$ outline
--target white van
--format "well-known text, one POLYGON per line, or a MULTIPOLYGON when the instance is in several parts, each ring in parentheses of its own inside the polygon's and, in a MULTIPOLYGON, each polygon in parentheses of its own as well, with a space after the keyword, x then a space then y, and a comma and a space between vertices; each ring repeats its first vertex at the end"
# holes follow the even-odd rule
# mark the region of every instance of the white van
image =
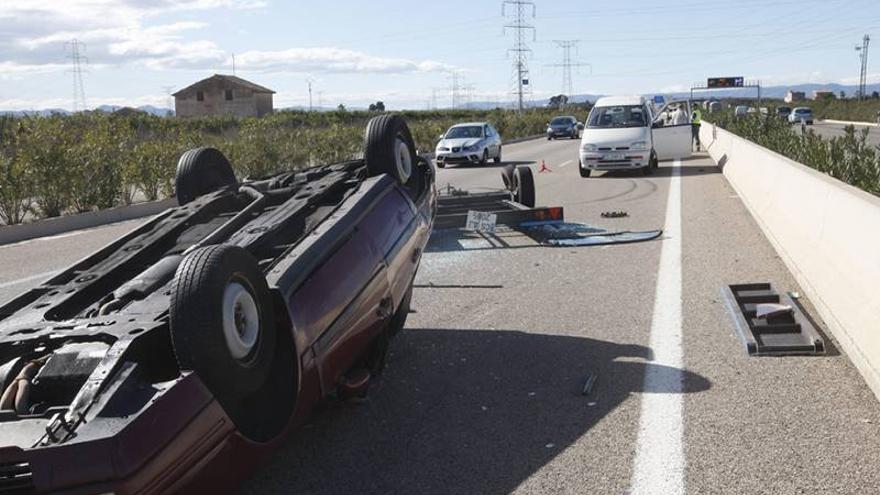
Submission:
POLYGON ((580 150, 579 170, 582 177, 589 177, 593 170, 642 169, 647 176, 658 166, 658 161, 690 157, 692 153, 692 126, 690 122, 690 109, 686 102, 669 102, 655 114, 645 98, 640 96, 601 97, 590 112, 582 134, 580 150), (687 124, 666 124, 661 117, 670 105, 684 105, 688 115, 687 124))

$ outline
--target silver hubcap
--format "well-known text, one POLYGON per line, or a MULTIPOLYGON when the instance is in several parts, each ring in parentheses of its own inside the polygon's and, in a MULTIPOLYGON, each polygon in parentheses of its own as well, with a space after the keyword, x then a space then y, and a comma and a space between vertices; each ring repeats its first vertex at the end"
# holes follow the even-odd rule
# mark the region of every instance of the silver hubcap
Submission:
POLYGON ((259 313, 256 303, 249 291, 242 285, 236 282, 230 282, 224 291, 223 302, 223 329, 226 342, 231 355, 236 359, 242 360, 253 350, 257 343, 260 330, 259 313))
POLYGON ((395 138, 395 162, 398 174, 400 178, 401 182, 407 182, 412 172, 412 157, 409 148, 403 139, 399 138, 395 138))

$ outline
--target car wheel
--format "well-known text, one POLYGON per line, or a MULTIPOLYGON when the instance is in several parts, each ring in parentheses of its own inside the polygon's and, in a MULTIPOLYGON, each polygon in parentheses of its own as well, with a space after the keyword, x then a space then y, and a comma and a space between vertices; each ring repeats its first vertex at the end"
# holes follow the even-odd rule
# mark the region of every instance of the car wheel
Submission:
POLYGON ((445 168, 445 166, 446 166, 444 161, 436 161, 436 164, 438 168, 445 168))
POLYGON ((220 189, 224 187, 237 185, 237 181, 231 165, 224 155, 218 149, 207 147, 200 147, 188 151, 182 154, 178 162, 175 179, 175 194, 179 205, 185 205, 200 196, 220 189))
POLYGON ((484 150, 480 159, 479 164, 482 165, 486 165, 488 161, 488 149, 484 149, 484 150))
POLYGON ((643 175, 647 176, 653 174, 653 167, 649 166, 643 167, 642 170, 643 175))
POLYGON ((386 114, 371 119, 366 126, 364 137, 364 161, 370 176, 376 176, 384 173, 389 175, 402 184, 408 184, 415 171, 418 160, 412 135, 404 119, 398 115, 386 114))
POLYGON ((589 178, 591 175, 591 169, 586 168, 580 165, 582 164, 580 162, 578 167, 580 175, 583 178, 589 178))
POLYGON ((654 169, 658 169, 659 167, 659 161, 655 152, 653 151, 652 150, 649 160, 649 167, 650 167, 654 169))
POLYGON ((269 377, 277 340, 271 295, 265 278, 255 258, 242 247, 220 244, 197 249, 186 256, 178 266, 172 286, 169 317, 171 341, 180 369, 194 371, 232 417, 240 412, 247 397, 261 388, 269 377))
POLYGON ((515 200, 520 203, 528 207, 535 207, 535 188, 533 175, 531 169, 527 166, 517 166, 514 171, 515 193, 515 200))
POLYGON ((501 163, 502 159, 502 148, 499 144, 497 155, 494 158, 494 163, 499 164, 497 163, 501 163))

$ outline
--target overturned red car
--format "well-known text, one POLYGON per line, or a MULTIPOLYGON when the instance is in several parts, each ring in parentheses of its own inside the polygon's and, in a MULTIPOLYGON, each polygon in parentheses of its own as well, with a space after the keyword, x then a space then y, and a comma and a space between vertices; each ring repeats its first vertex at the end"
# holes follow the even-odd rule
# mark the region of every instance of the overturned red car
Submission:
POLYGON ((407 124, 397 115, 372 118, 365 130, 363 159, 239 182, 226 158, 215 148, 198 148, 183 154, 177 167, 176 195, 180 203, 49 280, 0 307, 0 493, 150 493, 228 491, 326 396, 362 393, 371 376, 381 371, 389 339, 405 325, 416 270, 431 231, 436 204, 432 164, 417 155, 407 124))

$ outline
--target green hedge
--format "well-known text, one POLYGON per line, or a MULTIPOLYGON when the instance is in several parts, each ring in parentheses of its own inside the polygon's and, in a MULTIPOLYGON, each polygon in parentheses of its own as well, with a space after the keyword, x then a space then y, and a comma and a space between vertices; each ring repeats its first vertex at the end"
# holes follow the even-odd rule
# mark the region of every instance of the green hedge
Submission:
MULTIPOLYGON (((283 111, 258 119, 238 119, 227 117, 192 119, 171 119, 142 114, 109 114, 97 113, 16 118, 0 116, 0 222, 14 224, 32 218, 43 218, 128 204, 140 198, 154 200, 171 195, 177 159, 185 150, 198 146, 214 146, 228 156, 240 177, 256 177, 317 164, 337 162, 357 157, 361 153, 363 132, 366 122, 376 114, 342 111, 317 113, 283 111)), ((497 109, 489 111, 411 111, 402 113, 409 123, 419 151, 432 151, 438 135, 456 122, 482 120, 491 121, 505 139, 543 133, 546 122, 559 112, 554 109, 533 109, 520 113, 497 109)))
POLYGON ((792 126, 785 121, 772 115, 766 116, 754 114, 738 118, 734 117, 731 112, 712 113, 710 119, 717 125, 737 135, 868 192, 880 195, 880 149, 867 142, 868 129, 857 130, 852 126, 845 127, 845 135, 825 140, 807 126, 803 133, 800 126, 792 126))

